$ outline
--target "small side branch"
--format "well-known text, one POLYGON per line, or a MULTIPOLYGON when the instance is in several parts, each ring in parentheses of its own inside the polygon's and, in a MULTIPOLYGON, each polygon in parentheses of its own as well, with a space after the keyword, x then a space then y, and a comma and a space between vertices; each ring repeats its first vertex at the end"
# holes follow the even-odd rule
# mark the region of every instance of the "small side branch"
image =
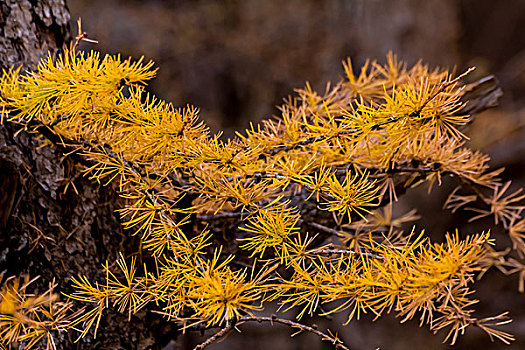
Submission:
POLYGON ((212 221, 226 219, 234 218, 238 218, 243 219, 245 215, 246 216, 250 216, 250 213, 246 212, 222 212, 217 214, 209 215, 199 215, 198 214, 197 219, 203 221, 212 221))
POLYGON ((205 348, 213 343, 225 335, 233 328, 233 324, 229 322, 226 326, 212 336, 202 343, 198 345, 193 349, 196 350, 200 350, 205 348))
MULTIPOLYGON (((263 322, 270 322, 271 324, 278 323, 286 325, 292 328, 298 329, 298 331, 291 336, 304 332, 310 332, 320 337, 324 341, 328 341, 334 345, 336 349, 350 350, 336 335, 328 334, 321 331, 313 327, 309 326, 293 321, 286 319, 278 318, 274 316, 269 317, 255 316, 245 316, 238 319, 236 325, 240 325, 243 323, 252 321, 263 322)), ((210 345, 228 333, 234 326, 234 325, 230 323, 205 341, 194 348, 194 350, 201 350, 210 345)))
POLYGON ((278 323, 286 325, 300 330, 291 336, 293 336, 299 333, 304 332, 309 332, 321 337, 322 340, 331 342, 335 347, 337 349, 350 350, 336 335, 327 334, 318 330, 318 329, 293 321, 286 319, 278 318, 273 316, 269 317, 245 316, 239 319, 238 324, 245 322, 251 321, 264 322, 270 322, 273 326, 273 323, 278 323))

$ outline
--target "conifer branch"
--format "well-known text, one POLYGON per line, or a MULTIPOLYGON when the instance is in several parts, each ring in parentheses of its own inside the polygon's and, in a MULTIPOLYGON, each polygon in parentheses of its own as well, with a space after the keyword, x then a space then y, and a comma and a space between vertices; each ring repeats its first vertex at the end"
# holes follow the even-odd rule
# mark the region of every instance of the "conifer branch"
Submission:
MULTIPOLYGON (((402 232, 401 225, 418 218, 413 211, 400 218, 392 218, 392 203, 409 188, 426 182, 430 188, 450 174, 461 179, 462 188, 472 186, 475 195, 463 196, 457 191, 446 205, 454 210, 481 200, 488 209, 475 209, 481 217, 490 215, 505 225, 518 251, 525 251, 525 222, 521 219, 523 194, 503 195, 511 184, 502 184, 488 168, 489 157, 467 147, 462 129, 473 119, 464 113, 466 89, 444 69, 433 70, 419 63, 410 69, 390 54, 385 66, 374 62, 357 74, 345 63, 345 79, 321 96, 308 86, 280 107, 282 114, 277 120, 267 120, 224 142, 219 135, 211 135, 192 107, 178 109, 145 93, 141 84, 155 75, 150 63, 134 62, 117 57, 78 53, 74 49, 43 61, 32 74, 10 69, 0 80, 0 105, 8 115, 2 120, 42 134, 62 152, 78 158, 94 180, 116 185, 125 205, 120 211, 126 227, 141 233, 144 256, 156 269, 139 274, 134 257, 128 264, 123 257, 104 266, 106 281, 92 282, 82 275, 74 279, 71 298, 88 305, 69 325, 82 325, 81 338, 92 328, 95 333, 106 308, 112 307, 131 316, 154 300, 161 314, 184 324, 202 324, 207 328, 224 327, 196 348, 203 348, 227 334, 234 326, 251 321, 280 323, 317 335, 340 348, 347 349, 338 337, 284 318, 250 316, 268 300, 277 300, 285 309, 300 307, 298 317, 315 313, 324 305, 336 301, 342 303, 324 314, 349 310, 348 320, 370 310, 378 316, 393 309, 404 321, 422 313, 421 321, 435 331, 449 327, 448 339, 453 343, 467 326, 477 325, 491 336, 507 342, 511 337, 490 327, 504 324, 499 318, 480 320, 471 317, 470 284, 491 265, 521 276, 523 266, 487 248, 488 234, 472 235, 460 241, 458 233, 446 236, 446 244, 432 244, 421 234, 402 232), (312 238, 305 231, 308 225, 323 234, 312 238), (181 208, 176 207, 183 194, 191 194, 181 208), (331 216, 336 225, 317 223, 326 221, 331 216), (328 238, 342 242, 324 245, 328 238), (120 91, 125 84, 129 89, 127 96, 120 91), (494 189, 492 196, 485 194, 487 188, 494 189)), ((474 111, 490 106, 498 90, 491 88, 486 99, 475 102, 474 111)), ((77 42, 86 39, 80 31, 77 42)))

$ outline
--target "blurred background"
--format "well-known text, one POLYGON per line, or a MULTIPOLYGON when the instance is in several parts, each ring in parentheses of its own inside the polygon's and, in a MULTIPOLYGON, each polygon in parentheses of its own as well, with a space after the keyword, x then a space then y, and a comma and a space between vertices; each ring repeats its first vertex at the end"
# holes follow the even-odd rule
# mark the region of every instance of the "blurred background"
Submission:
MULTIPOLYGON (((491 155, 493 167, 506 167, 505 179, 513 179, 514 189, 525 185, 525 42, 525 1, 459 0, 325 0, 223 0, 179 1, 157 0, 68 0, 72 19, 82 18, 83 28, 91 38, 99 40, 99 45, 83 44, 83 48, 155 60, 159 76, 149 86, 150 91, 177 106, 194 105, 200 107, 201 117, 215 131, 223 130, 226 138, 253 123, 277 113, 276 105, 308 81, 316 90, 323 92, 328 82, 337 82, 343 75, 341 61, 349 56, 357 69, 369 58, 383 62, 389 49, 411 65, 420 59, 431 65, 453 68, 462 71, 471 66, 478 67, 469 79, 474 80, 492 73, 498 78, 504 92, 500 107, 480 114, 467 132, 471 137, 471 146, 491 155)), ((417 320, 402 324, 390 314, 372 323, 373 316, 367 315, 362 320, 343 327, 345 317, 343 313, 331 319, 303 320, 336 330, 351 349, 444 349, 449 347, 440 343, 446 334, 432 335, 426 326, 419 328, 417 320)), ((451 189, 446 183, 428 197, 425 189, 412 191, 403 197, 399 206, 402 210, 416 207, 423 217, 417 224, 439 240, 443 233, 459 227, 462 232, 475 232, 489 227, 503 246, 508 245, 506 238, 490 219, 475 225, 467 224, 464 214, 453 215, 442 210, 442 205, 451 189)), ((477 296, 482 302, 477 306, 480 316, 491 316, 510 309, 514 322, 505 328, 519 338, 509 349, 525 349, 525 299, 517 290, 518 276, 504 277, 494 270, 479 284, 477 296)), ((314 336, 302 335, 290 340, 290 328, 271 326, 243 325, 243 334, 232 334, 223 342, 213 345, 209 349, 327 349, 332 348, 314 336)), ((461 349, 501 349, 508 348, 499 342, 491 343, 488 337, 477 329, 469 329, 454 348, 461 349)), ((166 349, 189 349, 206 338, 194 333, 170 343, 166 349)))

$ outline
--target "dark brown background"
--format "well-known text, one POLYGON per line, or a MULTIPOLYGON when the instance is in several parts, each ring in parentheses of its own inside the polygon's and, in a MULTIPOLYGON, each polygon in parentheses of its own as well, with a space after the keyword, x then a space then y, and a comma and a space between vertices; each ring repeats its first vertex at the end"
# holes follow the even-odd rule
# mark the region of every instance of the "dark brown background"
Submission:
MULTIPOLYGON (((161 70, 150 86, 151 91, 178 106, 192 104, 201 108, 201 116, 215 131, 224 130, 226 136, 276 112, 275 105, 307 81, 320 91, 328 81, 337 81, 342 74, 341 61, 349 56, 357 68, 368 58, 382 60, 390 49, 411 64, 420 59, 430 64, 464 69, 475 64, 477 68, 471 79, 494 73, 500 81, 505 94, 500 108, 480 115, 471 127, 472 145, 492 155, 494 166, 507 166, 506 176, 523 185, 525 170, 524 112, 525 94, 525 1, 454 0, 330 0, 326 1, 298 0, 188 1, 68 0, 72 18, 82 17, 84 30, 101 42, 97 45, 84 44, 83 48, 153 59, 161 70)), ((432 336, 426 327, 420 328, 415 320, 402 325, 390 315, 370 324, 370 316, 343 328, 344 315, 337 315, 332 322, 321 320, 313 321, 338 331, 351 349, 440 349, 449 347, 441 344, 444 334, 432 336)), ((503 278, 497 273, 490 273, 479 286, 477 295, 482 301, 478 307, 481 315, 489 316, 503 310, 510 310, 515 323, 505 328, 519 337, 512 349, 525 349, 525 319, 523 309, 524 295, 517 293, 517 277, 503 278)), ((224 342, 214 345, 209 349, 322 349, 330 347, 311 335, 302 335, 290 341, 288 328, 245 325, 241 335, 232 334, 224 342)), ((446 214, 440 209, 448 189, 445 183, 445 191, 433 191, 429 201, 425 191, 413 191, 403 198, 400 207, 417 207, 424 218, 417 223, 438 239, 444 231, 460 226, 464 233, 493 226, 489 219, 477 226, 465 225, 467 216, 446 214)), ((502 343, 491 343, 486 335, 475 329, 469 329, 459 342, 456 349, 504 349, 502 343)), ((169 347, 187 349, 202 338, 193 335, 172 343, 169 347)), ((498 228, 491 229, 498 236, 498 228)))

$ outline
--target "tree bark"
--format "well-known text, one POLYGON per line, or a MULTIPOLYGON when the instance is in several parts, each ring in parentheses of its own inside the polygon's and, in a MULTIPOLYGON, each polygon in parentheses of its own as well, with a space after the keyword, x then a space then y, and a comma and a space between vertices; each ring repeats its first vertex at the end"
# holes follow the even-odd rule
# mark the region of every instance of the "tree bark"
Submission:
POLYGON ((64 0, 1 0, 0 5, 0 68, 4 69, 22 64, 28 67, 35 64, 50 51, 54 51, 70 40, 69 28, 70 14, 64 0))
MULTIPOLYGON (((53 279, 58 283, 57 292, 69 292, 71 276, 85 275, 91 280, 103 280, 102 264, 120 251, 125 254, 137 248, 137 241, 122 230, 118 213, 119 199, 113 190, 84 178, 77 164, 53 146, 42 147, 38 135, 20 131, 16 124, 5 121, 0 126, 0 287, 9 276, 41 276, 33 286, 35 292, 44 291, 53 279)), ((71 38, 69 26, 70 16, 65 0, 0 0, 0 68, 6 69, 12 66, 24 65, 25 69, 31 69, 50 52, 55 53, 70 42, 71 38)), ((96 339, 89 335, 74 344, 78 334, 69 333, 55 334, 57 349, 141 349, 162 347, 159 340, 174 333, 173 326, 145 312, 133 317, 129 322, 125 316, 110 312, 103 320, 96 339)))

